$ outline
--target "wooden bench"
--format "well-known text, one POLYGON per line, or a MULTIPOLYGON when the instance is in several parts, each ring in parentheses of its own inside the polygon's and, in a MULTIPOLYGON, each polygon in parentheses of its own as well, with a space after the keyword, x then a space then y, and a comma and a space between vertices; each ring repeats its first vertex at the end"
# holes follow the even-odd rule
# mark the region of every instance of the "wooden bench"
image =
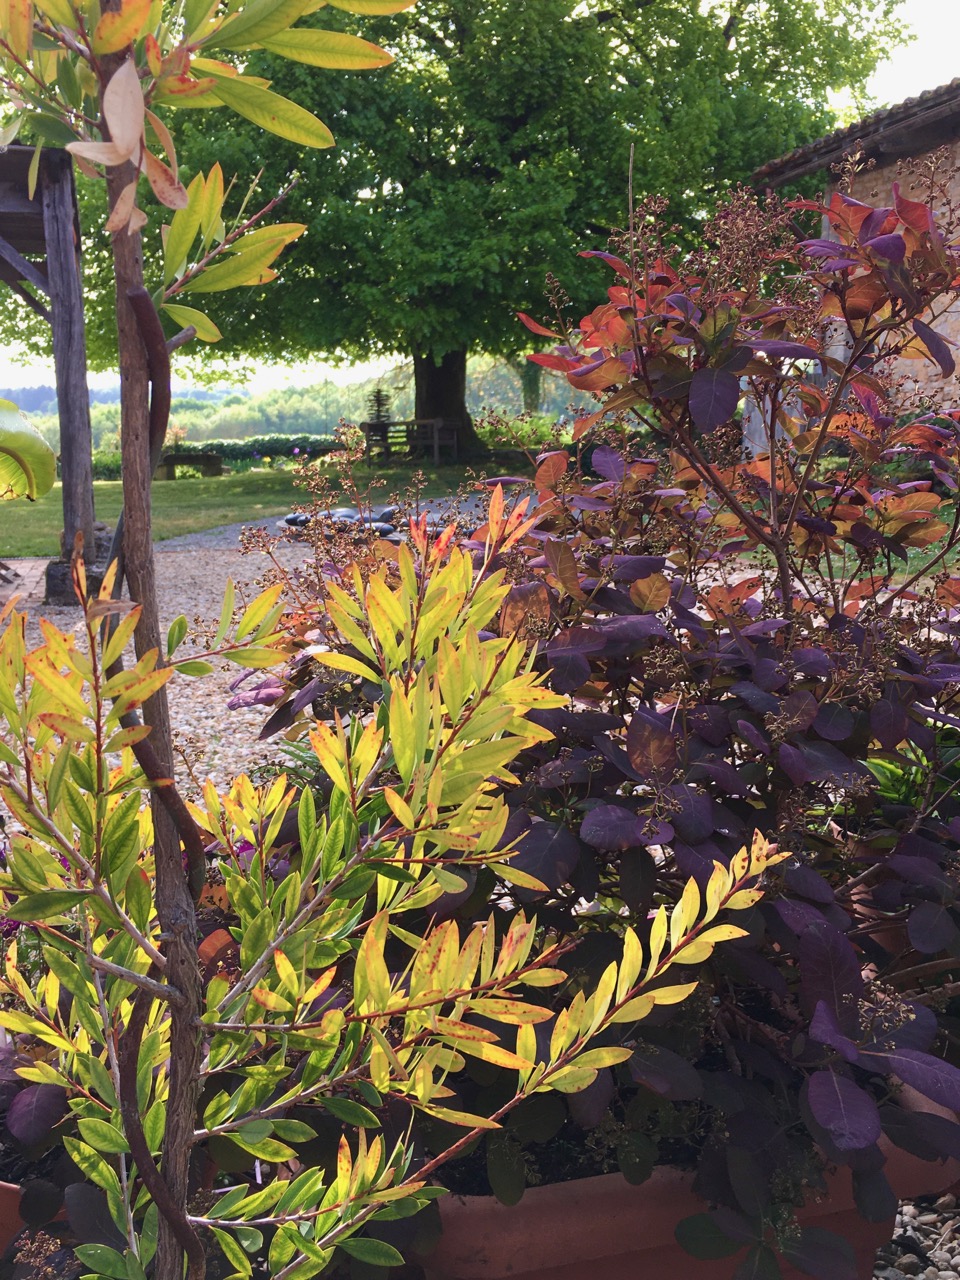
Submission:
POLYGON ((439 466, 442 450, 447 449, 455 463, 458 459, 459 435, 456 425, 441 418, 362 423, 361 428, 365 437, 365 458, 371 459, 375 451, 386 461, 396 453, 411 457, 431 457, 435 466, 439 466))
POLYGON ((175 480, 177 466, 187 466, 197 468, 203 477, 215 477, 222 476, 224 471, 222 455, 214 452, 182 452, 172 451, 162 456, 158 465, 155 478, 159 480, 175 480))

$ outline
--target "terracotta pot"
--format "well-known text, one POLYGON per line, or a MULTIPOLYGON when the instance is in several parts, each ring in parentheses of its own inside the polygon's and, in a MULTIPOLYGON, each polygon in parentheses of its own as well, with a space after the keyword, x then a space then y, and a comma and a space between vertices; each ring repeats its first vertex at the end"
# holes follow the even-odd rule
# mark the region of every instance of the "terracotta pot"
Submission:
MULTIPOLYGON (((641 1187, 628 1184, 619 1173, 528 1189, 519 1205, 508 1209, 491 1197, 444 1197, 439 1203, 444 1233, 435 1249, 421 1260, 427 1280, 578 1280, 591 1274, 606 1280, 626 1280, 675 1274, 694 1280, 730 1280, 738 1258, 695 1261, 676 1242, 673 1229, 681 1218, 704 1211, 705 1205, 691 1190, 692 1174, 661 1167, 641 1187)), ((892 1237, 893 1223, 867 1223, 854 1205, 850 1170, 839 1169, 831 1180, 829 1198, 806 1205, 797 1213, 802 1225, 823 1227, 844 1237, 854 1246, 860 1280, 872 1280, 875 1250, 892 1237)), ((940 1192, 958 1177, 960 1161, 928 1162, 891 1147, 887 1151, 886 1173, 900 1198, 940 1192)), ((804 1280, 799 1271, 783 1265, 784 1280, 804 1280)))
POLYGON ((19 1211, 21 1195, 21 1185, 4 1182, 0 1182, 0 1255, 5 1253, 12 1240, 22 1231, 25 1225, 20 1217, 19 1211))

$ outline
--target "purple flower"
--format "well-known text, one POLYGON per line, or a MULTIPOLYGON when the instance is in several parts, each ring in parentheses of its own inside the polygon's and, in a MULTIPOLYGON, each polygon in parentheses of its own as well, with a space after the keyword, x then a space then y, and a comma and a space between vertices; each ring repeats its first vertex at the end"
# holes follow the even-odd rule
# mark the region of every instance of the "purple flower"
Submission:
POLYGON ((299 455, 300 451, 301 450, 297 447, 296 446, 293 450, 293 455, 299 455))

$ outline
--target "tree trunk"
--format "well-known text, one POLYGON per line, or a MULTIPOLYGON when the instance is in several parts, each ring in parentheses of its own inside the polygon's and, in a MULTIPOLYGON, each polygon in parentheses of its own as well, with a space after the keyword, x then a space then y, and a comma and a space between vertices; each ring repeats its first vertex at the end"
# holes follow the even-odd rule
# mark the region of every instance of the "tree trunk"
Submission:
POLYGON ((520 380, 523 412, 527 414, 537 414, 540 410, 542 398, 542 366, 524 358, 508 360, 508 363, 520 380))
POLYGON ((419 419, 442 418, 448 423, 457 425, 459 432, 458 450, 460 458, 476 458, 486 454, 487 449, 477 434, 466 406, 466 376, 467 354, 466 349, 446 353, 438 360, 430 354, 414 354, 415 388, 415 417, 419 419))
MULTIPOLYGON (((164 978, 187 998, 171 1007, 171 1063, 161 1171, 175 1204, 185 1212, 188 1194, 188 1175, 197 1102, 201 1046, 197 1025, 202 1006, 194 906, 184 873, 180 841, 175 826, 155 795, 152 804, 156 874, 155 897, 167 963, 164 978)), ((147 357, 128 292, 143 285, 142 241, 139 233, 128 235, 125 229, 112 234, 121 393, 121 446, 124 512, 123 563, 131 597, 143 608, 134 638, 137 657, 160 646, 161 638, 151 530, 150 389, 147 357)), ((144 721, 151 726, 150 740, 168 777, 173 778, 172 736, 166 692, 163 687, 143 704, 144 721)), ((184 1250, 176 1235, 186 1227, 185 1217, 176 1225, 160 1214, 154 1280, 183 1280, 184 1250)), ((130 163, 107 168, 108 207, 112 210, 123 188, 137 176, 130 163)), ((128 55, 127 51, 106 56, 101 63, 101 92, 128 55)), ((101 12, 118 11, 122 0, 101 0, 101 12)), ((191 1267, 188 1280, 201 1280, 202 1268, 191 1267)))

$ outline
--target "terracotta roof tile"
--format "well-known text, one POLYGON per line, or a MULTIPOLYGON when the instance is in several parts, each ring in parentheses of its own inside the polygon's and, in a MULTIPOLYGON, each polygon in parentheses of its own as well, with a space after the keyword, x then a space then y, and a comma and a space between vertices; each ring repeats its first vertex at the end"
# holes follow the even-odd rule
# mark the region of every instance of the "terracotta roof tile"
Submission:
POLYGON ((947 84, 873 113, 854 125, 836 131, 769 162, 755 171, 751 180, 757 188, 775 188, 826 168, 840 160, 855 143, 861 142, 867 155, 889 158, 921 153, 960 133, 960 77, 947 84))

